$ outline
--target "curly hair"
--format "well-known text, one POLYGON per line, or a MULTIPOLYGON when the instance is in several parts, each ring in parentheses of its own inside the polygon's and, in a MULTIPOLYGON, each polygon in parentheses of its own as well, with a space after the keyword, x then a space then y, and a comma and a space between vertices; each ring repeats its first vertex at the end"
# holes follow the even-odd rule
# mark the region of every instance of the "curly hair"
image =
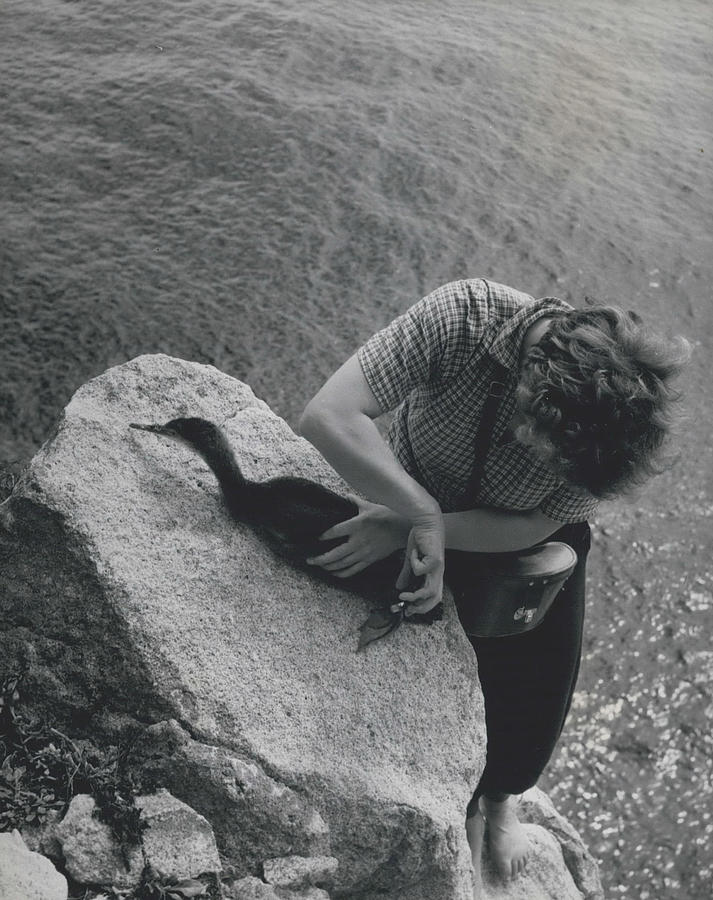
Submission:
POLYGON ((529 350, 524 362, 517 391, 518 406, 525 416, 525 439, 561 478, 599 498, 610 498, 628 490, 661 471, 661 451, 671 428, 673 405, 679 396, 669 383, 681 371, 691 352, 685 338, 666 339, 649 330, 637 314, 608 305, 557 314, 543 337, 529 350))

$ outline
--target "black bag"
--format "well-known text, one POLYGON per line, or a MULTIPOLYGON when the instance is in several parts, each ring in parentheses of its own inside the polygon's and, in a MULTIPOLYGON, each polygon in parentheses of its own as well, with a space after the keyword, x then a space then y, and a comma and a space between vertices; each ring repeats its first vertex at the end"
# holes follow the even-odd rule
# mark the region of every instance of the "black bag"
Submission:
POLYGON ((446 554, 446 582, 452 591, 460 620, 466 634, 478 637, 501 637, 515 635, 534 629, 541 622, 556 596, 577 565, 577 555, 570 545, 559 541, 549 541, 521 551, 494 553, 478 553, 448 550, 446 554))
MULTIPOLYGON (((495 553, 480 553, 450 550, 446 552, 446 582, 453 593, 460 620, 466 634, 478 637, 505 637, 530 631, 540 624, 554 599, 577 564, 577 555, 571 545, 558 541, 549 541, 523 550, 495 553)), ((482 478, 488 449, 500 402, 506 387, 502 381, 492 381, 475 438, 475 460, 462 505, 463 509, 473 508, 482 478)))

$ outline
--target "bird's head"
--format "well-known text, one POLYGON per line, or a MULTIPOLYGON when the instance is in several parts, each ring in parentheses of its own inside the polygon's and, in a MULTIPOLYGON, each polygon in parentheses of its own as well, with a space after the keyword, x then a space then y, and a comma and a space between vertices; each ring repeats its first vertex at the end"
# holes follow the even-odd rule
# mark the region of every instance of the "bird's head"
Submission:
POLYGON ((176 418, 162 424, 150 424, 130 423, 129 427, 185 441, 197 447, 204 446, 214 440, 217 432, 216 426, 207 420, 196 417, 176 418))

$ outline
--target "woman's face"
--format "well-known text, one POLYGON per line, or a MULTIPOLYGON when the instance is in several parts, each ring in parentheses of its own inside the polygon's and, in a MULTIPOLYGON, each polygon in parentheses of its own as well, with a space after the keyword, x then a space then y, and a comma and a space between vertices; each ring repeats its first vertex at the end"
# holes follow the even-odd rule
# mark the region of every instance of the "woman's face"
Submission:
POLYGON ((515 397, 516 405, 510 427, 515 439, 524 446, 542 463, 546 466, 554 454, 554 448, 552 443, 542 431, 541 426, 538 431, 535 426, 535 418, 530 407, 532 392, 526 375, 523 368, 523 374, 516 388, 515 397))

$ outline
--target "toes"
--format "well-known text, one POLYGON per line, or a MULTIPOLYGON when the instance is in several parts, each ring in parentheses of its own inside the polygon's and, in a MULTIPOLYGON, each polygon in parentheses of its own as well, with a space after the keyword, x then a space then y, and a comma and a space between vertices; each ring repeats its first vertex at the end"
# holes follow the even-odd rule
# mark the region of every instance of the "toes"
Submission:
POLYGON ((507 859, 500 860, 496 859, 495 861, 497 870, 502 880, 507 882, 515 876, 515 865, 514 861, 507 859))
POLYGON ((520 875, 525 873, 527 868, 528 857, 527 853, 520 856, 511 857, 507 856, 501 859, 497 859, 497 850, 495 862, 499 874, 504 881, 508 881, 516 878, 520 875))

